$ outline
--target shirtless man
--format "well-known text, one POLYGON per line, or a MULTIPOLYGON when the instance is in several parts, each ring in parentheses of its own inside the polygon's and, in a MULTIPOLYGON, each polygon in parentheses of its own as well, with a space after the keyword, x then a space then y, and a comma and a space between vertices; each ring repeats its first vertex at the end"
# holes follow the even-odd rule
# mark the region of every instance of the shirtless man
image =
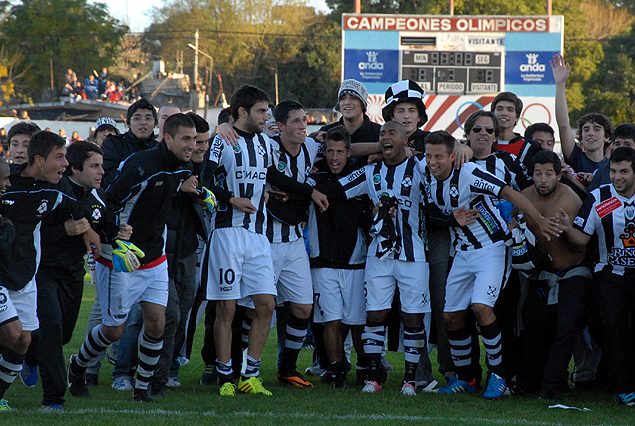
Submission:
MULTIPOLYGON (((535 237, 535 246, 540 255, 531 257, 536 269, 528 277, 527 299, 523 311, 523 315, 526 337, 522 367, 518 374, 518 390, 522 393, 534 393, 538 391, 541 399, 555 399, 557 391, 567 390, 568 367, 577 337, 585 326, 587 311, 587 293, 591 272, 586 263, 586 248, 569 244, 566 237, 546 239, 541 235, 535 222, 526 217, 528 227, 535 237), (557 324, 557 330, 553 326, 554 320, 557 324)), ((555 217, 562 209, 573 219, 583 203, 572 189, 560 183, 562 165, 555 152, 541 151, 533 157, 531 171, 534 184, 522 192, 544 217, 555 217)))

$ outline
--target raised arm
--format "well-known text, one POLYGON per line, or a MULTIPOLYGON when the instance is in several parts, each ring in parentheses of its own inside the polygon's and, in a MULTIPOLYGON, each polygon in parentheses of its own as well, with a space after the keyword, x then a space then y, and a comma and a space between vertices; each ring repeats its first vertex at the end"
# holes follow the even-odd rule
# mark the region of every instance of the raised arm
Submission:
POLYGON ((565 158, 570 157, 574 150, 575 142, 572 133, 569 119, 566 95, 566 81, 570 73, 570 67, 568 63, 565 63, 563 56, 557 53, 550 62, 556 85, 556 109, 555 113, 558 126, 562 149, 565 158))

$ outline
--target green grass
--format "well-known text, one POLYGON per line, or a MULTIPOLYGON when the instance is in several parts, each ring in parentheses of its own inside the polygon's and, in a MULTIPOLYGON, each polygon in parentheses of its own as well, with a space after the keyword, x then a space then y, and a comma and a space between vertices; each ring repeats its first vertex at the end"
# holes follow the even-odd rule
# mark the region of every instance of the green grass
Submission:
MULTIPOLYGON (((233 398, 220 398, 217 386, 203 387, 198 383, 204 367, 200 357, 200 345, 202 341, 202 327, 199 328, 191 362, 181 368, 180 379, 183 385, 175 391, 168 391, 164 397, 156 398, 154 404, 133 403, 130 392, 117 392, 110 387, 113 367, 105 361, 102 366, 99 386, 91 388, 90 399, 78 399, 66 394, 67 401, 63 413, 43 413, 39 409, 42 396, 41 383, 33 388, 26 388, 18 379, 5 395, 16 412, 0 414, 0 425, 150 425, 212 424, 253 425, 391 425, 406 424, 463 425, 635 425, 635 412, 633 408, 616 406, 609 394, 597 392, 583 392, 566 395, 558 402, 569 406, 586 407, 591 411, 548 409, 548 403, 535 399, 519 397, 507 397, 500 401, 484 401, 480 395, 449 395, 421 394, 408 398, 398 394, 403 371, 403 354, 389 353, 387 357, 395 368, 383 390, 375 395, 361 394, 358 388, 336 391, 312 378, 314 389, 300 389, 280 384, 275 378, 275 361, 277 351, 274 332, 270 336, 263 357, 262 377, 266 388, 274 392, 272 397, 239 394, 233 398)), ((79 321, 72 342, 65 347, 65 355, 77 351, 83 339, 89 310, 92 305, 93 287, 87 284, 79 321)), ((311 352, 305 350, 300 354, 299 371, 310 365, 311 352)), ((352 385, 352 373, 348 380, 352 385)))

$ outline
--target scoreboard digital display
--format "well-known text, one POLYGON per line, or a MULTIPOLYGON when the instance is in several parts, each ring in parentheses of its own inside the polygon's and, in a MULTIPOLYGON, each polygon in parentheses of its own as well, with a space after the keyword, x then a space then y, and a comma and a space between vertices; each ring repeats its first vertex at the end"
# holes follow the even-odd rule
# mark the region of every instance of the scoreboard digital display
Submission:
POLYGON ((501 91, 503 72, 502 56, 500 51, 491 52, 485 51, 450 51, 413 49, 401 51, 401 79, 410 79, 417 82, 427 93, 446 94, 463 94, 496 93, 501 91))

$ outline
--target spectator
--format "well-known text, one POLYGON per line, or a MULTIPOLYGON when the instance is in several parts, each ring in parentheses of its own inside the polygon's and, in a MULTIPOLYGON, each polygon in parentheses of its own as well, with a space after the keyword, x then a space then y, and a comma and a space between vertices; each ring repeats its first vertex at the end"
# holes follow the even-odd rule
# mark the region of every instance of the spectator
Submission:
POLYGON ((85 92, 88 97, 88 98, 93 99, 97 98, 99 95, 99 82, 95 79, 94 75, 90 75, 87 79, 86 77, 84 84, 85 88, 85 92))
POLYGON ((66 73, 65 76, 65 84, 69 84, 71 87, 75 87, 78 80, 76 74, 73 70, 69 68, 66 73))

